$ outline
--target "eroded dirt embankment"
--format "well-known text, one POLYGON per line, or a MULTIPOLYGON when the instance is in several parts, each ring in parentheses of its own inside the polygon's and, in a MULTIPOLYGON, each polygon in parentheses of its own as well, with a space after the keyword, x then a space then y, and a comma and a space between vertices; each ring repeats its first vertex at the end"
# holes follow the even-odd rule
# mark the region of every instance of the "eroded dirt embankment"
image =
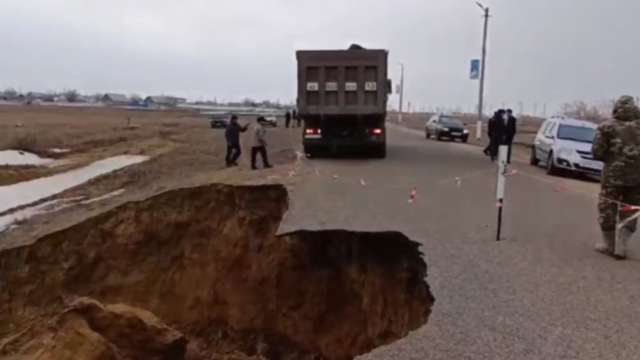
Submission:
POLYGON ((399 233, 356 233, 344 231, 298 232, 279 236, 275 235, 288 203, 284 186, 235 187, 221 184, 170 191, 140 202, 129 203, 66 229, 46 236, 27 246, 0 250, 0 357, 23 356, 34 359, 53 347, 67 354, 84 354, 79 350, 104 345, 109 351, 80 357, 90 359, 204 359, 233 358, 302 359, 307 358, 348 359, 403 337, 427 322, 434 300, 425 281, 426 267, 416 244, 399 233), (156 334, 166 327, 153 352, 131 353, 131 339, 147 339, 140 334, 156 334), (96 322, 96 311, 118 319, 123 317, 108 304, 132 309, 124 320, 96 322), (94 312, 78 311, 78 297, 87 297, 80 302, 94 312), (184 335, 186 347, 181 350, 182 338, 171 331, 184 335), (85 334, 70 339, 71 334, 85 334))

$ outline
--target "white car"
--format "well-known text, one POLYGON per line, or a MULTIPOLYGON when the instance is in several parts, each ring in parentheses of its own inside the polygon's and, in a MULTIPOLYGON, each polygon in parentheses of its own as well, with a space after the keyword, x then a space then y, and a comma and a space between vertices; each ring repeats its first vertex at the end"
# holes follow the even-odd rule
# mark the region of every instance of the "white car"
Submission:
POLYGON ((264 126, 278 127, 277 126, 277 120, 276 116, 260 116, 259 118, 259 122, 264 126))
POLYGON ((586 121, 571 119, 564 117, 552 117, 544 122, 537 133, 531 152, 530 163, 536 166, 542 163, 546 166, 547 174, 555 174, 562 170, 583 174, 600 176, 603 169, 603 162, 593 159, 592 146, 597 128, 596 124, 586 121))

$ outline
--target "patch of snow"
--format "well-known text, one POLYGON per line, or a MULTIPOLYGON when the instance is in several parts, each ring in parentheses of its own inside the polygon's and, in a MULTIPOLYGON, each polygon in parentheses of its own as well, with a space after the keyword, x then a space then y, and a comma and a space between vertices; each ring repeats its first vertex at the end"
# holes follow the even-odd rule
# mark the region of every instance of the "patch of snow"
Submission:
POLYGON ((21 165, 33 165, 37 166, 42 165, 46 165, 51 163, 55 160, 46 158, 42 158, 35 154, 24 151, 14 150, 5 150, 0 152, 0 165, 18 166, 21 165))
POLYGON ((150 158, 147 156, 121 155, 97 161, 85 167, 52 176, 0 187, 0 213, 4 212, 13 208, 30 204, 44 198, 52 196, 68 189, 84 183, 96 177, 131 165, 143 162, 150 158))
POLYGON ((51 168, 59 167, 60 166, 67 165, 72 163, 72 161, 67 159, 59 159, 61 160, 56 160, 46 165, 46 167, 51 168))
POLYGON ((81 204, 85 205, 104 200, 114 197, 118 196, 125 192, 125 189, 119 189, 117 190, 98 197, 86 200, 81 202, 81 204))
POLYGON ((41 214, 57 211, 67 207, 71 206, 76 202, 83 199, 85 197, 74 197, 70 198, 58 199, 50 201, 34 206, 22 209, 0 217, 0 232, 14 228, 20 223, 34 216, 41 214))
POLYGON ((65 148, 52 148, 48 150, 49 152, 59 154, 67 153, 71 151, 71 149, 65 148))

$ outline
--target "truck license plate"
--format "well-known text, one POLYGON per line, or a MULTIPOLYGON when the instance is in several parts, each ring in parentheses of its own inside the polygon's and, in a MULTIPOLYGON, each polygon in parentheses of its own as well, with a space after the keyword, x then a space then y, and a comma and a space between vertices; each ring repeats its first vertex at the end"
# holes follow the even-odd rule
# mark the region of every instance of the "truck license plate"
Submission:
POLYGON ((453 137, 454 136, 459 136, 463 134, 459 132, 458 132, 452 132, 453 137))

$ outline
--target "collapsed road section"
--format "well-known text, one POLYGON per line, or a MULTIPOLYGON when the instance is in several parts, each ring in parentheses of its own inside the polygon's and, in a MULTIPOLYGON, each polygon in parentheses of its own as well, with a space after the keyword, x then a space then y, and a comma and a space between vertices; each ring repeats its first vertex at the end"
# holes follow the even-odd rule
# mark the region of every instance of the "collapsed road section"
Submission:
POLYGON ((255 186, 208 185, 201 187, 172 190, 139 202, 130 202, 73 226, 17 247, 0 249, 0 357, 75 359, 227 359, 349 359, 401 338, 426 323, 434 301, 425 279, 426 265, 416 243, 399 233, 360 233, 344 231, 302 231, 277 236, 276 231, 288 205, 287 189, 279 185, 255 186))

